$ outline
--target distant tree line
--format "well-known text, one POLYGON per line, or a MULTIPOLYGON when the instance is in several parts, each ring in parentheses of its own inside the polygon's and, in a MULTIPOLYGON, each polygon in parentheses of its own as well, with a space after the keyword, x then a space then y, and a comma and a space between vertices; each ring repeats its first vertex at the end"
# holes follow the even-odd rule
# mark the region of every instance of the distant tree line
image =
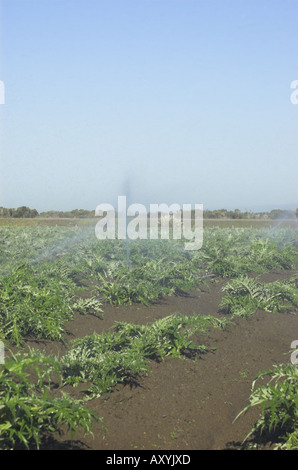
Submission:
POLYGON ((75 210, 67 211, 52 211, 42 212, 38 215, 42 218, 90 218, 95 216, 95 210, 89 211, 90 210, 80 209, 73 209, 75 210))
MULTIPOLYGON (((282 219, 280 218, 289 219, 298 218, 298 207, 295 211, 276 209, 272 210, 269 212, 257 212, 245 211, 243 212, 238 209, 232 210, 223 209, 213 210, 204 210, 203 217, 207 219, 282 219)), ((95 215, 95 210, 76 209, 69 211, 47 211, 38 213, 37 209, 31 209, 26 206, 21 206, 16 209, 12 208, 5 208, 0 206, 0 217, 5 218, 33 218, 37 217, 42 218, 93 218, 95 215)))
POLYGON ((239 209, 231 210, 222 209, 210 211, 211 210, 203 210, 203 217, 207 219, 281 219, 279 218, 288 219, 292 219, 296 217, 298 218, 298 207, 295 211, 276 209, 272 210, 269 212, 257 212, 247 211, 241 212, 239 209))
POLYGON ((14 208, 5 208, 0 206, 0 217, 9 218, 9 217, 18 218, 34 218, 38 216, 39 215, 37 210, 35 209, 30 209, 29 207, 23 206, 20 207, 16 209, 14 208))
POLYGON ((95 213, 95 210, 90 211, 83 209, 77 209, 70 211, 55 211, 39 212, 35 209, 31 209, 25 206, 22 206, 16 209, 12 208, 5 208, 0 206, 0 217, 7 218, 11 217, 16 218, 33 218, 37 217, 44 218, 83 218, 94 217, 95 213))

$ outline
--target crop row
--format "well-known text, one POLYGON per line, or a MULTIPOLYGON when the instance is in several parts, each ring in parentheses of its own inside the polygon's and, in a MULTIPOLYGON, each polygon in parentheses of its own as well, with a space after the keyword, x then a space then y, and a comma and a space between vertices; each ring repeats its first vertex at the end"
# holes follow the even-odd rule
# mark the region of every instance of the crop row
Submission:
POLYGON ((204 276, 211 274, 224 278, 236 279, 251 272, 260 273, 275 269, 292 269, 298 259, 295 247, 295 233, 290 229, 285 233, 275 234, 275 241, 264 238, 263 231, 244 229, 206 229, 203 248, 196 252, 185 251, 181 242, 152 241, 136 241, 130 245, 130 268, 127 267, 125 244, 121 241, 98 241, 90 231, 85 232, 83 229, 40 227, 35 233, 32 228, 10 227, 12 237, 8 238, 8 229, 1 227, 3 237, 1 254, 2 258, 0 284, 0 319, 1 337, 19 345, 27 335, 61 341, 63 337, 65 322, 71 320, 75 312, 86 313, 104 314, 101 307, 102 302, 121 305, 130 305, 134 303, 142 303, 148 305, 166 295, 179 295, 204 283, 204 276), (85 289, 90 297, 82 299, 81 294, 85 289))
MULTIPOLYGON (((275 269, 293 269, 297 260, 298 235, 294 229, 279 229, 269 233, 264 229, 205 229, 203 248, 196 252, 184 251, 183 241, 135 241, 129 245, 130 264, 128 268, 125 244, 121 241, 98 241, 90 228, 64 227, 0 227, 0 339, 7 345, 21 346, 28 336, 59 341, 64 339, 64 325, 77 313, 103 316, 105 303, 124 305, 139 303, 149 305, 166 295, 179 295, 191 289, 199 288, 205 282, 205 276, 210 274, 227 280, 220 308, 226 316, 221 321, 214 317, 171 315, 149 325, 118 323, 108 332, 76 339, 62 358, 50 358, 35 351, 25 354, 12 355, 0 369, 0 447, 9 448, 20 444, 28 446, 34 442, 39 447, 42 433, 49 431, 56 432, 63 423, 73 432, 80 425, 85 432, 91 432, 93 420, 97 420, 104 426, 102 419, 85 408, 85 400, 108 392, 116 383, 134 379, 148 369, 148 360, 170 356, 178 358, 183 354, 206 351, 205 346, 194 343, 191 337, 197 333, 208 332, 209 327, 222 327, 236 316, 248 316, 260 309, 274 312, 298 305, 297 275, 283 282, 264 283, 249 274, 260 274, 275 269), (58 398, 53 397, 51 387, 53 373, 60 385, 86 383, 86 397, 81 401, 76 401, 64 394, 58 398)), ((282 384, 290 390, 286 402, 276 402, 275 390, 258 388, 251 397, 251 406, 262 402, 263 417, 256 425, 257 430, 279 424, 277 416, 284 416, 283 421, 295 430, 298 406, 294 398, 297 385, 297 376, 288 367, 278 379, 278 385, 282 384), (288 414, 277 415, 278 405, 288 407, 288 414), (273 399, 264 400, 271 392, 273 399)), ((297 435, 289 432, 285 447, 295 448, 297 435)))

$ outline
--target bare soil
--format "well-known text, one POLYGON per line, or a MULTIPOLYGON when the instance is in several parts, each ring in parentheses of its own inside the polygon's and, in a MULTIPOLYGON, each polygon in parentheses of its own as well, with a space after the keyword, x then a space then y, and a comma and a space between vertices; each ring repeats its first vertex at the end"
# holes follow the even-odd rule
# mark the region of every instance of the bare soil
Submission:
MULTIPOLYGON (((252 381, 256 374, 277 364, 290 362, 290 346, 292 341, 298 339, 298 317, 294 308, 287 313, 271 313, 259 311, 248 319, 238 318, 224 329, 213 329, 206 335, 198 335, 193 339, 199 344, 203 344, 210 348, 207 353, 191 358, 176 359, 168 358, 160 362, 151 361, 149 374, 137 378, 133 383, 119 384, 109 393, 87 402, 87 406, 104 418, 107 428, 105 437, 101 426, 96 424, 93 431, 95 436, 84 436, 78 433, 73 442, 67 433, 44 442, 43 449, 130 450, 211 450, 239 449, 243 440, 249 432, 259 415, 259 410, 253 409, 235 421, 235 417, 248 403, 252 381)), ((66 325, 67 333, 65 337, 66 343, 77 337, 109 329, 116 321, 148 323, 172 313, 178 312, 189 315, 194 313, 224 317, 218 308, 223 293, 221 288, 228 281, 220 279, 210 279, 202 290, 196 290, 183 297, 169 297, 149 307, 138 305, 123 307, 104 305, 104 319, 90 315, 84 316, 78 315, 66 325)), ((63 354, 67 348, 59 342, 31 340, 28 344, 54 354, 63 354)), ((260 277, 267 282, 291 276, 293 271, 275 271, 260 277)), ((77 399, 80 395, 80 388, 64 387, 65 391, 77 399)), ((270 449, 272 436, 262 436, 263 448, 270 449)))

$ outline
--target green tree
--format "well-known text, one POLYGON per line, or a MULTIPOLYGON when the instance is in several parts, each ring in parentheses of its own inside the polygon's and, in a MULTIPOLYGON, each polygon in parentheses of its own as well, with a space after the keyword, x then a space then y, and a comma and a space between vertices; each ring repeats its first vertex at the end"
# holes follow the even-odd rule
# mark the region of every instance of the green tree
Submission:
POLYGON ((22 206, 18 208, 17 208, 12 215, 13 217, 18 218, 33 218, 37 216, 38 214, 37 210, 35 209, 33 209, 33 210, 26 206, 22 206))

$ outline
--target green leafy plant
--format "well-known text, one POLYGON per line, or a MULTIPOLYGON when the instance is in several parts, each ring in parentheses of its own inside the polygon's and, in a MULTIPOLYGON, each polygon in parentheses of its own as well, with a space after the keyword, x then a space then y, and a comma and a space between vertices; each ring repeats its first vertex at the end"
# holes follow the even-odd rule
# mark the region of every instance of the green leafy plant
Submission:
POLYGON ((249 316, 255 313, 257 309, 262 309, 269 312, 283 311, 293 305, 298 306, 298 300, 297 277, 292 277, 287 280, 268 283, 261 282, 257 279, 246 276, 241 276, 230 281, 221 289, 226 293, 222 299, 220 304, 221 310, 225 313, 231 314, 234 316, 249 316))
POLYGON ((272 369, 260 372, 255 378, 252 385, 252 392, 249 398, 249 404, 237 415, 236 419, 253 407, 257 406, 260 410, 260 417, 244 440, 243 444, 250 438, 258 433, 263 434, 266 432, 273 436, 274 432, 275 449, 288 450, 298 450, 298 370, 297 365, 287 364, 280 364, 272 369), (258 384, 256 387, 256 382, 265 378, 269 378, 266 384, 258 384))
POLYGON ((116 383, 134 379, 137 375, 148 371, 148 359, 162 358, 166 356, 179 357, 189 351, 207 352, 205 346, 196 344, 189 338, 197 333, 203 333, 212 327, 223 328, 228 321, 219 320, 214 317, 195 315, 191 316, 175 315, 174 314, 156 321, 149 325, 139 325, 123 322, 117 322, 108 332, 96 333, 73 341, 70 349, 61 359, 63 373, 65 383, 76 385, 82 382, 91 382, 91 386, 84 391, 91 397, 99 396, 106 392, 116 383))
POLYGON ((99 315, 101 318, 103 313, 102 304, 98 298, 94 297, 85 299, 81 298, 78 298, 74 303, 72 306, 72 309, 83 315, 91 314, 95 315, 99 315))
POLYGON ((104 426, 103 420, 94 413, 83 406, 80 401, 76 401, 65 394, 58 398, 51 397, 50 382, 53 374, 59 377, 60 373, 60 367, 57 361, 53 358, 48 357, 31 349, 30 353, 12 355, 0 368, 0 449, 29 448, 35 445, 38 449, 42 442, 42 438, 45 433, 57 433, 61 430, 61 426, 65 426, 74 435, 80 428, 83 432, 92 433, 93 421, 99 422, 104 426))
POLYGON ((261 273, 267 272, 273 269, 293 269, 295 263, 298 259, 298 255, 295 246, 297 242, 297 233, 290 229, 275 233, 269 236, 267 232, 263 230, 249 229, 226 229, 215 228, 204 230, 204 243, 203 247, 195 257, 206 270, 224 278, 226 277, 235 278, 250 272, 261 273))
POLYGON ((63 324, 72 317, 72 312, 70 304, 70 300, 71 296, 69 290, 61 285, 57 279, 52 279, 46 276, 38 276, 39 272, 32 267, 27 265, 23 265, 16 269, 8 276, 3 277, 0 281, 0 326, 6 338, 9 338, 11 342, 20 345, 25 335, 32 335, 38 338, 47 338, 55 340, 61 340, 63 333, 63 324))

